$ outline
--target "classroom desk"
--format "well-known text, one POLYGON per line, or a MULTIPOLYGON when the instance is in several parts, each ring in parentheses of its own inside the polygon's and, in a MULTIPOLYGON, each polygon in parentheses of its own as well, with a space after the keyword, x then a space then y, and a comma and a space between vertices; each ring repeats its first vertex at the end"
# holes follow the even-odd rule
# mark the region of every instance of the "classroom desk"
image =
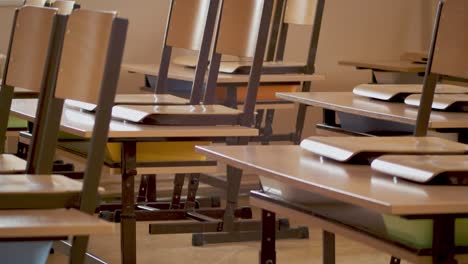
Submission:
MULTIPOLYGON (((273 135, 272 130, 272 124, 275 110, 280 109, 287 109, 292 108, 288 102, 280 100, 268 101, 257 101, 258 119, 261 121, 265 113, 265 122, 262 135, 256 138, 252 138, 252 140, 259 140, 263 142, 267 142, 271 140, 287 141, 297 137, 295 133, 291 133, 284 135, 273 135)), ((174 82, 169 90, 176 95, 182 97, 187 97, 196 71, 192 68, 186 67, 179 65, 171 64, 169 69, 168 76, 169 81, 174 82)), ((246 86, 249 78, 249 74, 232 74, 220 73, 218 76, 218 85, 226 88, 227 95, 225 100, 222 104, 232 107, 238 107, 239 102, 237 96, 237 88, 246 86)), ((315 74, 289 73, 287 74, 262 74, 260 80, 261 84, 266 85, 299 85, 303 82, 324 80, 326 78, 323 75, 315 74)), ((155 79, 159 72, 159 64, 123 64, 122 69, 131 73, 137 73, 145 75, 146 87, 155 88, 155 79)), ((256 128, 261 130, 261 123, 262 122, 258 122, 256 128)))
MULTIPOLYGON (((284 186, 334 200, 343 203, 371 210, 378 213, 420 218, 433 218, 436 222, 445 217, 468 214, 468 186, 441 186, 421 185, 394 178, 374 171, 367 165, 348 165, 325 159, 303 150, 297 146, 213 146, 211 147, 197 147, 198 152, 211 158, 243 170, 247 170, 268 179, 272 179, 284 186)), ((254 196, 251 200, 253 204, 278 213, 287 213, 288 216, 308 219, 314 224, 329 232, 338 234, 361 242, 384 251, 396 257, 403 258, 419 263, 430 263, 431 258, 427 256, 428 252, 416 251, 400 245, 394 241, 387 241, 358 228, 354 228, 319 215, 310 214, 305 210, 290 207, 263 199, 261 194, 254 196)), ((434 255, 439 256, 444 256, 443 248, 434 248, 434 255)), ((447 225, 442 233, 449 234, 455 230, 447 225)), ((439 235, 436 230, 435 237, 439 235)), ((441 242, 445 238, 440 237, 441 242)))
POLYGON ((350 60, 343 60, 338 62, 339 65, 348 66, 354 67, 359 70, 372 70, 372 83, 408 83, 422 83, 426 67, 426 63, 422 63, 402 60, 384 60, 378 61, 350 60))
MULTIPOLYGON (((136 143, 146 141, 158 141, 170 138, 177 140, 182 140, 186 138, 242 137, 249 137, 258 135, 258 129, 235 126, 159 126, 145 125, 122 121, 112 120, 110 123, 109 142, 122 142, 122 162, 121 166, 122 176, 122 210, 121 219, 122 263, 136 263, 136 251, 135 214, 134 207, 135 203, 134 182, 134 178, 137 173, 137 165, 135 157, 136 151, 136 143)), ((83 112, 78 110, 65 107, 62 115, 61 126, 60 130, 76 136, 87 138, 91 138, 94 122, 94 114, 83 112)), ((37 99, 15 99, 12 104, 11 111, 12 115, 22 118, 29 121, 34 121, 36 113, 37 99)))
MULTIPOLYGON (((325 125, 332 127, 338 127, 335 121, 335 112, 351 114, 368 118, 388 121, 413 126, 416 124, 417 114, 418 108, 406 105, 404 103, 384 102, 355 95, 351 92, 312 92, 310 93, 277 93, 277 96, 282 99, 322 108, 324 109, 325 125)), ((468 126, 468 113, 445 112, 437 111, 432 111, 428 129, 440 131, 452 131, 459 132, 465 130, 468 126)))

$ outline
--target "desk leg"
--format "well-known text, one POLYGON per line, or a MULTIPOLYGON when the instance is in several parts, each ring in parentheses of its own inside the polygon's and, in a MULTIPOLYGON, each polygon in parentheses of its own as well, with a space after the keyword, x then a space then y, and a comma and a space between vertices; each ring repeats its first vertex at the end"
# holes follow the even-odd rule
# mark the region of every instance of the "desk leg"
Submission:
POLYGON ((275 264, 276 262, 276 217, 275 213, 266 210, 262 210, 262 238, 261 243, 260 260, 260 264, 275 264))
POLYGON ((326 264, 335 264, 335 236, 334 234, 324 230, 323 233, 323 263, 326 264))
POLYGON ((179 209, 181 208, 181 204, 180 203, 182 191, 185 179, 185 174, 176 174, 174 178, 174 186, 173 190, 172 199, 170 207, 170 209, 179 209))
POLYGON ((457 262, 454 257, 455 241, 455 216, 446 216, 442 215, 434 217, 433 233, 433 237, 432 254, 434 264, 456 264, 457 262))
POLYGON ((135 204, 134 185, 134 178, 136 174, 136 142, 122 142, 122 203, 121 226, 121 251, 122 263, 136 263, 136 217, 134 209, 135 204))
POLYGON ((227 170, 227 180, 228 184, 226 192, 227 192, 225 213, 223 220, 223 232, 234 232, 234 225, 235 217, 234 213, 237 206, 237 202, 239 194, 240 187, 242 174, 242 170, 236 168, 228 165, 227 170))
POLYGON ((269 145, 271 137, 273 134, 273 128, 272 126, 274 118, 275 110, 273 109, 268 109, 266 113, 265 122, 265 126, 263 130, 262 145, 269 145))
MULTIPOLYGON (((304 104, 299 104, 297 115, 296 124, 296 129, 293 141, 294 144, 299 144, 301 141, 304 125, 306 115, 308 106, 304 104)), ((311 88, 311 82, 305 82, 302 87, 301 92, 310 92, 311 88)))

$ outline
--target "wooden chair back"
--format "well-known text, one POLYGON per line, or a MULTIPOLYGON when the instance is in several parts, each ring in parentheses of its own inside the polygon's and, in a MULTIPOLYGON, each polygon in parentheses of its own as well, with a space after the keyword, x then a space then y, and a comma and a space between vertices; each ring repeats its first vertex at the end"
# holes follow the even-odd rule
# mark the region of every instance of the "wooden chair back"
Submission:
POLYGON ((461 0, 448 0, 443 4, 442 13, 439 21, 438 32, 435 44, 434 56, 432 62, 432 73, 454 77, 463 78, 468 80, 468 14, 468 2, 461 0))
POLYGON ((253 57, 253 62, 250 73, 245 104, 244 104, 242 125, 251 126, 254 120, 254 112, 257 94, 267 41, 273 6, 273 0, 224 0, 222 3, 219 25, 212 57, 204 103, 207 104, 213 104, 215 100, 215 90, 217 86, 217 80, 219 72, 221 57, 223 55, 232 55, 242 57, 253 57))
POLYGON ((424 81, 424 85, 419 106, 417 121, 414 133, 415 136, 426 136, 430 118, 436 85, 438 81, 441 77, 448 76, 468 80, 468 52, 466 48, 468 45, 468 31, 466 26, 468 23, 468 17, 466 13, 468 10, 468 1, 460 0, 440 0, 436 17, 428 59, 424 81))
POLYGON ((318 0, 287 0, 286 5, 283 22, 288 24, 307 25, 311 26, 314 24, 317 11, 318 0))
POLYGON ((172 47, 199 51, 198 59, 193 82, 190 100, 190 104, 199 104, 202 98, 204 81, 209 59, 209 53, 211 46, 219 4, 219 0, 171 0, 170 8, 163 47, 158 77, 155 92, 157 94, 162 94, 167 93, 167 81, 172 52, 172 47))
POLYGON ((30 6, 24 6, 17 11, 10 47, 10 51, 6 63, 5 79, 4 84, 14 87, 22 87, 36 92, 40 92, 42 87, 44 75, 47 68, 49 50, 56 11, 55 9, 30 6))
POLYGON ((172 0, 171 7, 170 16, 168 20, 167 33, 166 31, 167 36, 165 44, 173 47, 199 51, 202 45, 205 25, 206 25, 207 18, 210 5, 210 0, 172 0))
POLYGON ((104 79, 104 73, 106 66, 109 44, 112 28, 116 13, 110 12, 98 12, 87 10, 77 10, 70 15, 64 40, 55 93, 56 98, 69 99, 96 104, 98 101, 104 79))
MULTIPOLYGON (((11 104, 14 94, 14 87, 21 87, 39 93, 46 89, 46 74, 48 73, 50 61, 57 10, 55 9, 29 6, 25 6, 16 10, 14 17, 8 51, 5 60, 5 65, 0 92, 0 142, 5 142, 11 104)), ((4 153, 4 144, 0 144, 0 153, 4 153)))

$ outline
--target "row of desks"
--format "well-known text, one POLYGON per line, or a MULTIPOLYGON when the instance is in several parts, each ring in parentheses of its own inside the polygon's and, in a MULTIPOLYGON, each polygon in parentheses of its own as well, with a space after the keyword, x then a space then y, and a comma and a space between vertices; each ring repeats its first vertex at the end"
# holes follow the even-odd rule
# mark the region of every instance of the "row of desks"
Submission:
MULTIPOLYGON (((360 242, 385 252, 392 256, 416 263, 436 263, 430 255, 445 258, 448 249, 443 244, 450 244, 450 234, 454 234, 456 228, 448 223, 454 219, 466 217, 468 210, 467 186, 440 186, 422 185, 391 177, 372 170, 370 166, 342 164, 310 153, 297 146, 239 146, 233 147, 215 146, 213 147, 197 147, 199 153, 228 165, 260 175, 267 191, 274 186, 273 192, 264 193, 252 192, 250 203, 265 210, 263 214, 263 225, 269 227, 269 219, 276 213, 307 222, 324 230, 324 263, 335 263, 334 240, 335 233, 360 242), (409 247, 383 233, 374 233, 370 226, 366 227, 366 218, 356 224, 349 224, 353 217, 361 218, 364 212, 402 216, 405 219, 433 219, 433 228, 434 240, 432 249, 423 250, 409 247), (336 216, 354 208, 358 209, 343 219, 336 216), (323 210, 324 203, 330 204, 323 210), (323 197, 330 201, 320 201, 323 197), (321 196, 318 202, 313 200, 321 196)), ((351 93, 316 92, 318 93, 307 93, 278 94, 279 98, 322 108, 413 125, 416 123, 417 110, 403 104, 381 102, 355 96, 351 93)), ((447 128, 463 129, 467 127, 468 113, 443 113, 439 112, 431 115, 430 129, 447 128)), ((265 228, 260 256, 263 261, 275 259, 274 244, 266 242, 274 238, 274 229, 265 228)), ((459 247, 457 253, 466 253, 466 250, 459 247)))
MULTIPOLYGON (((122 206, 121 237, 122 263, 135 263, 137 256, 136 235, 135 230, 136 226, 134 182, 135 182, 135 177, 138 172, 138 165, 136 161, 136 146, 137 142, 156 142, 169 139, 182 140, 189 138, 209 138, 242 137, 258 136, 258 129, 236 126, 159 126, 138 124, 124 121, 112 120, 110 123, 110 129, 108 135, 109 142, 122 142, 121 154, 122 158, 120 166, 122 175, 122 206)), ((61 126, 60 130, 85 139, 89 139, 92 135, 92 129, 94 125, 94 114, 81 111, 73 108, 65 107, 62 115, 61 126)), ((11 114, 15 116, 29 121, 34 122, 36 113, 37 99, 14 99, 12 105, 11 110, 11 114)))

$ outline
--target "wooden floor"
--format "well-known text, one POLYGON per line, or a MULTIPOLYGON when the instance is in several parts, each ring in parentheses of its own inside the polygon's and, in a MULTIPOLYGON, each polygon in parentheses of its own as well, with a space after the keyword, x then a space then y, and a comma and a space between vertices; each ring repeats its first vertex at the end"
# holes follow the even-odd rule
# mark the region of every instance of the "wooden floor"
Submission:
MULTIPOLYGON (((260 244, 255 242, 249 243, 239 243, 216 245, 210 245, 202 247, 191 247, 191 235, 147 235, 147 224, 143 223, 138 223, 138 263, 147 264, 160 264, 181 263, 204 264, 219 264, 223 263, 234 264, 239 264, 258 263, 258 252, 260 244)), ((292 264, 307 263, 321 263, 321 231, 311 228, 310 240, 287 240, 279 241, 277 246, 278 258, 278 263, 292 264)), ((386 255, 357 243, 337 237, 337 263, 355 263, 368 264, 389 263, 390 258, 386 255)), ((120 256, 118 235, 106 237, 95 237, 91 239, 90 251, 104 260, 110 263, 120 263, 120 256)), ((48 264, 59 264, 67 262, 67 258, 59 254, 55 254, 49 258, 48 264)))
MULTIPOLYGON (((138 263, 143 264, 149 263, 165 264, 180 263, 203 264, 243 264, 258 263, 259 242, 239 243, 212 245, 201 247, 191 247, 191 234, 175 235, 148 235, 148 223, 140 222, 137 225, 138 263)), ((277 242, 277 253, 278 263, 292 264, 307 263, 315 264, 322 263, 321 231, 311 226, 310 231, 310 240, 283 240, 277 242)), ((389 263, 391 257, 367 246, 337 236, 336 247, 337 263, 342 264, 354 263, 367 264, 382 264, 389 263)), ((120 242, 119 227, 117 224, 116 229, 117 233, 111 236, 92 237, 89 248, 90 252, 109 263, 120 263, 120 242)), ((110 192, 118 192, 120 188, 120 176, 104 174, 100 185, 110 192)), ((159 193, 170 193, 172 186, 172 177, 158 177, 158 187, 159 193)), ((60 254, 60 252, 50 256, 48 264, 58 264, 67 263, 68 258, 60 254)), ((218 195, 223 192, 217 192, 212 188, 203 186, 200 192, 218 195)), ((254 182, 256 178, 245 177, 246 184, 254 182)), ((245 195, 241 200, 241 205, 248 205, 245 195)), ((465 257, 458 262, 468 264, 468 258, 465 257)), ((259 210, 254 210, 254 216, 258 218, 259 210)), ((300 223, 291 222, 292 226, 300 225, 300 223)))
MULTIPOLYGON (((234 243, 192 247, 190 234, 164 235, 148 235, 148 222, 138 222, 137 227, 138 263, 143 264, 165 264, 180 263, 203 264, 243 264, 258 263, 258 253, 260 246, 260 242, 234 243)), ((306 240, 281 240, 277 242, 277 256, 279 264, 300 264, 304 263, 317 264, 322 263, 321 231, 309 225, 310 238, 306 240)), ((356 242, 337 236, 336 241, 337 264, 385 264, 390 262, 390 256, 356 242)), ((117 233, 111 236, 92 237, 88 251, 109 263, 120 263, 120 251, 119 226, 116 226, 117 233)), ((67 263, 68 258, 57 252, 49 258, 48 264, 58 264, 67 263)), ((459 264, 468 264, 468 256, 458 257, 459 264)), ((254 208, 254 217, 258 219, 260 210, 254 208)), ((244 196, 241 200, 241 205, 247 205, 247 200, 244 196)), ((298 226, 302 223, 291 222, 291 226, 298 226)))

